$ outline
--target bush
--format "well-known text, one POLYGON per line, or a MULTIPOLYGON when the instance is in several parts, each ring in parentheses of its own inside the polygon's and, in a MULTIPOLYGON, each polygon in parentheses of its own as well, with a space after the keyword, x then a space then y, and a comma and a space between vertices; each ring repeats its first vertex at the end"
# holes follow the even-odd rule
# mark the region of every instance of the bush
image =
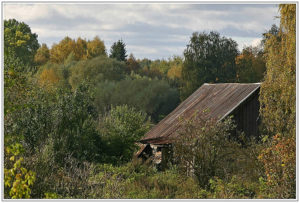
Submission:
POLYGON ((21 154, 23 150, 22 145, 18 143, 11 145, 5 147, 5 154, 6 160, 5 158, 4 179, 4 183, 5 189, 4 193, 6 198, 18 199, 25 198, 30 198, 31 192, 31 188, 35 181, 36 175, 33 171, 29 170, 24 167, 24 159, 21 155, 21 154))
POLYGON ((52 199, 63 198, 88 198, 89 193, 91 189, 88 184, 89 177, 93 171, 94 166, 90 163, 85 161, 78 161, 77 159, 73 158, 71 154, 66 154, 63 160, 63 164, 56 162, 53 150, 51 147, 51 143, 48 143, 41 151, 26 159, 27 164, 26 165, 36 172, 36 183, 32 188, 32 198, 48 198, 52 199))
POLYGON ((209 182, 210 184, 210 189, 212 194, 212 198, 223 199, 250 199, 258 197, 256 196, 259 191, 259 183, 257 182, 250 182, 240 178, 234 175, 230 181, 226 182, 223 180, 216 177, 212 179, 211 178, 209 182))
POLYGON ((192 178, 187 178, 179 174, 176 168, 162 172, 157 172, 154 168, 144 164, 136 160, 120 167, 114 167, 110 165, 99 165, 97 169, 97 174, 93 176, 90 180, 94 184, 94 188, 92 189, 91 198, 119 198, 142 199, 179 198, 204 198, 209 194, 204 190, 202 190, 192 178))
POLYGON ((229 139, 230 133, 235 127, 231 118, 226 119, 221 122, 217 122, 214 120, 204 120, 204 113, 203 113, 188 120, 183 120, 180 125, 177 132, 178 136, 175 141, 174 146, 174 153, 175 163, 179 164, 179 168, 183 174, 190 176, 195 176, 202 187, 206 187, 208 184, 210 179, 215 176, 223 178, 233 173, 235 167, 234 163, 236 154, 239 147, 238 143, 229 139))
POLYGON ((296 198, 296 144, 295 139, 286 137, 279 134, 277 134, 267 145, 261 152, 259 159, 263 164, 265 171, 266 180, 267 188, 266 192, 270 198, 296 198))
POLYGON ((112 107, 109 113, 100 120, 98 128, 102 139, 105 144, 105 148, 104 151, 107 156, 104 162, 108 163, 120 164, 128 161, 132 158, 133 154, 138 148, 136 144, 139 140, 149 129, 149 120, 145 113, 135 110, 135 108, 131 108, 126 105, 122 106, 112 107))

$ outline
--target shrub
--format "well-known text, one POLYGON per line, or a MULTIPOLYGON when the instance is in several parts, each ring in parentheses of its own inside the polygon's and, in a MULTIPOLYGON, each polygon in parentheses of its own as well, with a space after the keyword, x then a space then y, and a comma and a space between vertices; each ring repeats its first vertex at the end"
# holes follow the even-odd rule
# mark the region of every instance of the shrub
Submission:
POLYGON ((191 119, 182 121, 177 131, 178 135, 174 144, 174 156, 175 162, 179 164, 179 168, 181 172, 189 176, 195 176, 201 186, 206 187, 208 184, 210 179, 215 176, 222 178, 224 178, 233 172, 234 168, 234 157, 239 147, 238 143, 229 139, 230 133, 235 127, 231 118, 226 119, 220 123, 212 119, 208 120, 203 119, 205 113, 195 116, 191 119))
POLYGON ((259 159, 263 164, 265 170, 266 182, 268 187, 266 191, 269 197, 274 198, 296 198, 296 144, 295 139, 286 137, 278 134, 272 138, 272 140, 265 149, 262 150, 260 156, 259 154, 259 159))
POLYGON ((258 182, 250 182, 240 178, 236 176, 234 176, 229 180, 231 181, 226 182, 223 180, 216 177, 212 179, 211 178, 209 182, 210 184, 210 189, 212 194, 212 198, 223 199, 251 199, 257 197, 258 190, 258 186, 259 186, 258 182))
POLYGON ((35 180, 36 175, 33 171, 29 170, 24 167, 24 158, 20 155, 23 150, 22 145, 18 143, 11 145, 5 147, 5 158, 6 156, 4 172, 5 198, 19 199, 24 198, 30 198, 31 192, 31 188, 35 180))
POLYGON ((104 151, 107 156, 105 162, 113 163, 115 164, 119 163, 119 164, 127 162, 132 158, 133 154, 138 148, 136 144, 139 140, 149 129, 149 120, 146 114, 142 112, 138 111, 134 108, 131 108, 126 105, 122 106, 112 107, 109 113, 107 114, 100 120, 98 128, 102 139, 105 144, 105 148, 104 151))
POLYGON ((141 163, 140 161, 135 160, 120 167, 114 167, 111 165, 98 165, 97 172, 90 180, 94 186, 91 193, 91 198, 120 198, 141 199, 180 198, 205 198, 209 194, 204 190, 202 190, 192 178, 187 178, 179 174, 176 168, 171 169, 163 172, 158 172, 152 167, 141 163))

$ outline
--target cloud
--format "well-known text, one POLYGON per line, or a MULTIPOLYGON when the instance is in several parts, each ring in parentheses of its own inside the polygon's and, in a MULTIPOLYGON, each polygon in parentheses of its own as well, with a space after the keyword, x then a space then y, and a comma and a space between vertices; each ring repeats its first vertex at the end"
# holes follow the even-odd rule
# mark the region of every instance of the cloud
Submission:
POLYGON ((112 43, 122 38, 127 45, 128 51, 133 53, 136 57, 147 57, 152 59, 166 57, 176 54, 180 55, 188 43, 189 39, 193 32, 214 31, 218 31, 222 35, 236 39, 240 49, 247 45, 256 44, 262 33, 269 29, 273 23, 278 23, 278 19, 273 18, 278 14, 278 10, 275 4, 211 4, 195 3, 191 4, 177 3, 120 3, 118 4, 100 3, 4 3, 3 11, 4 19, 14 18, 19 21, 23 21, 31 27, 32 31, 38 34, 40 43, 47 43, 50 47, 53 43, 57 43, 66 36, 74 38, 80 37, 91 39, 97 35, 104 41, 108 50, 112 43))

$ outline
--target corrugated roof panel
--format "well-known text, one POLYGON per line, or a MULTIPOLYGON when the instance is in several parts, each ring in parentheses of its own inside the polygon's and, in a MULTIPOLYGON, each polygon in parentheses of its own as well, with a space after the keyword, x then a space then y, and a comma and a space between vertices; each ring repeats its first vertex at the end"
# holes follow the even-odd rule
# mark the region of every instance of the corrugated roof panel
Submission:
POLYGON ((170 142, 171 137, 176 137, 175 133, 178 127, 180 120, 179 118, 188 119, 192 117, 196 113, 202 113, 203 111, 207 111, 206 115, 207 119, 216 119, 218 120, 223 118, 226 116, 236 108, 247 98, 253 93, 260 87, 260 83, 247 83, 243 84, 239 83, 229 83, 209 84, 205 83, 199 88, 189 97, 184 101, 174 110, 149 131, 140 142, 147 143, 157 143, 161 142, 166 143, 170 142))

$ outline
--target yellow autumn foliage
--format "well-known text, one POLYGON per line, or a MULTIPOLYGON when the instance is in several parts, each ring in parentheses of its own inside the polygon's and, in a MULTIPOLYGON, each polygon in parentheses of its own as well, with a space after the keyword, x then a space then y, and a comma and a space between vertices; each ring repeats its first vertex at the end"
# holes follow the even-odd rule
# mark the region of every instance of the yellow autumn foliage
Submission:
POLYGON ((45 86, 47 87, 51 86, 55 86, 60 80, 59 76, 55 73, 54 69, 44 69, 40 75, 39 78, 39 83, 41 86, 45 86))

